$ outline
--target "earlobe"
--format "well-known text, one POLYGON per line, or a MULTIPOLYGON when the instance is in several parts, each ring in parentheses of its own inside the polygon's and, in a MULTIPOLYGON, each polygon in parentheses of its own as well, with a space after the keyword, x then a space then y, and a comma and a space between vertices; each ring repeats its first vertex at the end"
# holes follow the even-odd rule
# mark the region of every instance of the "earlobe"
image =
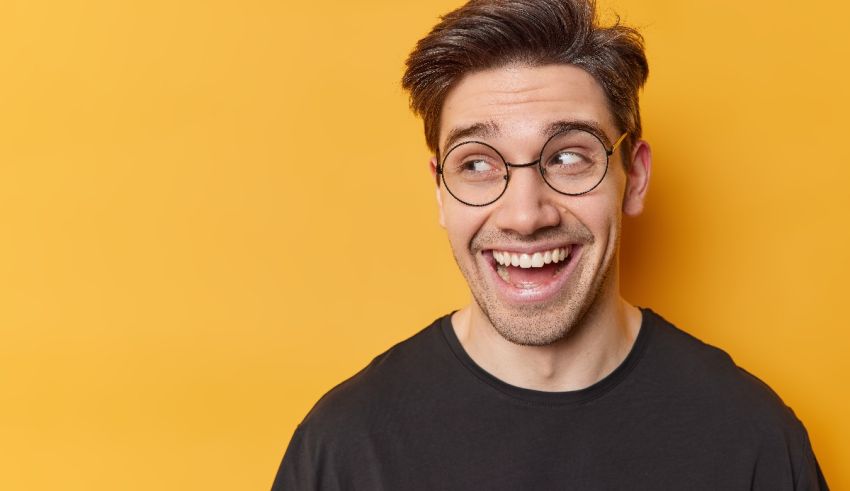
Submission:
POLYGON ((625 193, 623 201, 623 213, 630 216, 635 216, 640 214, 643 210, 651 173, 652 156, 649 144, 643 140, 639 140, 635 143, 632 153, 631 164, 627 172, 628 176, 625 193))
POLYGON ((443 209, 442 196, 440 190, 440 179, 437 173, 437 162, 436 157, 431 157, 429 164, 431 173, 435 183, 435 191, 436 199, 438 206, 438 210, 439 216, 438 221, 441 227, 445 229, 445 222, 443 209))

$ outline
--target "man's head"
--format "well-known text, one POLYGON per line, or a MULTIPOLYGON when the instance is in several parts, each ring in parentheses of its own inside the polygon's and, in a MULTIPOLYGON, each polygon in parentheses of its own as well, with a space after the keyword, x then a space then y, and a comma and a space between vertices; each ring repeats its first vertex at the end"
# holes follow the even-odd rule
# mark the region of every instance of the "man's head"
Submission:
MULTIPOLYGON (((502 172, 507 186, 497 200, 474 207, 443 186, 437 188, 441 224, 446 228, 455 257, 475 299, 473 309, 484 316, 505 339, 522 345, 547 345, 562 339, 590 313, 611 306, 619 297, 617 261, 622 213, 636 214, 641 211, 649 175, 649 147, 640 140, 638 93, 648 74, 640 36, 633 30, 620 26, 601 28, 596 25, 592 2, 544 0, 494 1, 474 0, 444 18, 410 55, 403 84, 410 91, 412 108, 423 117, 427 142, 434 152, 431 168, 446 185, 445 163, 456 158, 455 148, 493 148, 491 160, 481 152, 464 156, 459 168, 502 172), (595 153, 595 161, 602 170, 598 184, 580 193, 559 193, 543 163, 518 167, 549 155, 549 141, 559 141, 567 128, 581 128, 586 150, 561 145, 554 149, 560 164, 595 153), (614 142, 626 133, 623 151, 611 152, 614 142)), ((468 183, 477 187, 478 175, 468 183)))

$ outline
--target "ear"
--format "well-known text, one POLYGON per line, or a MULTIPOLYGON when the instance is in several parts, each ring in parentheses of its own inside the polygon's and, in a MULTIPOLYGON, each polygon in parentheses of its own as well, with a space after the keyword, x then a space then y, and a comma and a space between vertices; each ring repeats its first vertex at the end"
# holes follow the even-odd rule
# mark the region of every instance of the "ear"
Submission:
POLYGON ((430 170, 435 183, 435 191, 439 214, 439 223, 441 227, 445 228, 445 221, 443 207, 442 196, 440 186, 440 177, 437 173, 437 160, 435 156, 432 156, 429 162, 430 170))
POLYGON ((638 140, 634 146, 631 157, 631 164, 628 169, 627 174, 627 180, 623 204, 623 213, 630 216, 638 216, 643 210, 651 173, 651 161, 652 159, 650 145, 644 140, 638 140))

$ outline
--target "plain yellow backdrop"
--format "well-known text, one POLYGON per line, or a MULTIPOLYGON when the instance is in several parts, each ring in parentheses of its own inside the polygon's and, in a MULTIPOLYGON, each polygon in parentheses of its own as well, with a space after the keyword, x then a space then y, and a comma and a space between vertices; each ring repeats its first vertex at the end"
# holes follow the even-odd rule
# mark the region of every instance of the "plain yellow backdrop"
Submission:
MULTIPOLYGON (((420 124, 409 112, 399 82, 407 51, 456 1, 202 1, 10 0, 0 10, 0 489, 21 490, 229 490, 268 489, 294 427, 321 395, 386 349, 467 300, 467 292, 439 227, 420 124)), ((647 212, 624 228, 624 291, 634 303, 652 307, 686 330, 723 349, 777 390, 808 427, 819 460, 833 489, 850 488, 848 360, 847 279, 850 274, 850 179, 847 14, 846 2, 614 0, 600 4, 607 19, 614 9, 645 34, 652 74, 642 98, 645 136, 653 144, 655 163, 647 212)))

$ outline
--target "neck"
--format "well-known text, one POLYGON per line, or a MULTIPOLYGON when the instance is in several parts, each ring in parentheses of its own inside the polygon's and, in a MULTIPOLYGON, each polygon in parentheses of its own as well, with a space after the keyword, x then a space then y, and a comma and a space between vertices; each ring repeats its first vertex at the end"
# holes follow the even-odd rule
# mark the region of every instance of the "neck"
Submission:
POLYGON ((549 392, 580 390, 594 384, 609 374, 620 365, 628 354, 640 329, 641 312, 617 294, 597 298, 595 304, 564 339, 546 346, 523 346, 509 342, 500 335, 475 303, 457 312, 452 319, 453 326, 462 345, 473 360, 486 371, 505 382, 518 387, 549 392))

